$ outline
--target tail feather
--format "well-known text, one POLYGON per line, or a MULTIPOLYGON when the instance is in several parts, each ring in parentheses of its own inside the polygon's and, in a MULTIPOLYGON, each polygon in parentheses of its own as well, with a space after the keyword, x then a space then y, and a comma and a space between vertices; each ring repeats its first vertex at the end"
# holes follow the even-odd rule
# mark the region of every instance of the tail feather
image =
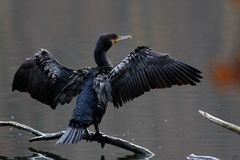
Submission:
POLYGON ((81 141, 82 137, 82 134, 84 134, 85 131, 78 130, 77 133, 77 134, 74 140, 76 143, 79 142, 79 138, 81 141), (82 131, 83 133, 81 133, 82 131))
POLYGON ((68 127, 66 131, 60 138, 57 142, 57 144, 72 144, 77 143, 82 139, 84 132, 84 128, 80 127, 68 127))
POLYGON ((59 142, 64 143, 65 143, 65 142, 67 138, 70 133, 71 129, 67 129, 65 133, 61 136, 57 143, 61 143, 59 142))

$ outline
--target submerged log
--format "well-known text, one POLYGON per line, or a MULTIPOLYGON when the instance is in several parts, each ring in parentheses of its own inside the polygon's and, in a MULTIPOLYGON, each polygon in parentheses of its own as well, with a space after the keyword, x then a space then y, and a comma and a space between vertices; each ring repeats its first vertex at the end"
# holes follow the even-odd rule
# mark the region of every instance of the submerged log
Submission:
MULTIPOLYGON (((85 134, 84 133, 83 139, 89 141, 89 138, 92 142, 93 141, 100 143, 103 148, 105 144, 110 144, 129 151, 133 152, 133 153, 147 158, 155 156, 154 155, 154 153, 147 149, 138 145, 132 143, 126 140, 119 138, 111 136, 104 134, 97 136, 93 136, 90 138, 89 137, 85 134)), ((34 137, 33 137, 28 140, 29 142, 49 140, 53 140, 58 139, 62 136, 65 131, 56 132, 52 133, 47 133, 41 132, 33 128, 23 124, 13 121, 0 121, 0 127, 3 126, 10 126, 23 130, 27 131, 36 136, 34 137)), ((90 131, 89 130, 90 135, 93 135, 94 133, 90 131)))

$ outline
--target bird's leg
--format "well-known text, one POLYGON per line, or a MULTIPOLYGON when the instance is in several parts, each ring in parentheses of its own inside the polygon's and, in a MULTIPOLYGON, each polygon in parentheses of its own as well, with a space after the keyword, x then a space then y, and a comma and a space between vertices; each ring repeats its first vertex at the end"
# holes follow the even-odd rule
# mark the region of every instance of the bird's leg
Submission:
POLYGON ((85 126, 84 128, 86 135, 90 137, 91 136, 87 128, 85 126))
MULTIPOLYGON (((96 131, 94 135, 93 134, 94 137, 101 136, 104 134, 100 132, 99 129, 98 124, 95 124, 94 122, 95 131, 96 131)), ((101 142, 101 147, 104 148, 105 144, 104 142, 101 142)))
POLYGON ((99 130, 98 124, 96 124, 94 123, 95 130, 95 134, 93 135, 102 135, 99 130))
POLYGON ((87 141, 93 141, 92 140, 93 135, 89 133, 88 129, 85 127, 84 128, 85 132, 87 136, 87 140, 88 139, 87 141))

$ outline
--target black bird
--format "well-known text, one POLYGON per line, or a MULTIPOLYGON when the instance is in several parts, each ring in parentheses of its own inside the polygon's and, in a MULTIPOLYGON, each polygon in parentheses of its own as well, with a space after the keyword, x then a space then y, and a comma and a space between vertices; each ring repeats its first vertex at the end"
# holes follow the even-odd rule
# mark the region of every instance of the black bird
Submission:
POLYGON ((24 63, 20 67, 15 74, 12 86, 12 91, 17 90, 30 93, 31 97, 40 101, 48 105, 54 110, 60 102, 60 104, 70 103, 73 97, 77 96, 77 100, 75 108, 67 130, 58 141, 57 143, 76 143, 81 140, 84 133, 89 134, 87 128, 93 124, 96 131, 96 135, 100 134, 98 126, 106 110, 108 102, 112 102, 114 106, 118 108, 127 102, 155 88, 168 88, 174 85, 196 85, 202 77, 200 71, 191 66, 171 57, 166 54, 162 54, 152 50, 146 46, 138 47, 133 51, 120 63, 113 67, 107 57, 106 52, 118 41, 131 38, 131 36, 119 36, 113 33, 101 35, 97 41, 96 47, 94 53, 94 58, 97 66, 92 68, 85 68, 76 70, 67 68, 62 65, 53 57, 51 53, 44 49, 42 49, 31 57, 26 59, 24 63))

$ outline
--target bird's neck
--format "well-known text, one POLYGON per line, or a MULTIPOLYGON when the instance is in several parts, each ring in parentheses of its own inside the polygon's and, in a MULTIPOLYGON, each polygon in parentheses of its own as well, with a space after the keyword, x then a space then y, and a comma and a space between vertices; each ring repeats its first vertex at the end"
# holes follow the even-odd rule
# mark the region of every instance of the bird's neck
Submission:
POLYGON ((102 68, 103 67, 110 67, 112 66, 110 61, 109 60, 107 56, 107 51, 104 51, 104 50, 100 48, 96 48, 94 52, 94 58, 96 63, 98 67, 102 68))

